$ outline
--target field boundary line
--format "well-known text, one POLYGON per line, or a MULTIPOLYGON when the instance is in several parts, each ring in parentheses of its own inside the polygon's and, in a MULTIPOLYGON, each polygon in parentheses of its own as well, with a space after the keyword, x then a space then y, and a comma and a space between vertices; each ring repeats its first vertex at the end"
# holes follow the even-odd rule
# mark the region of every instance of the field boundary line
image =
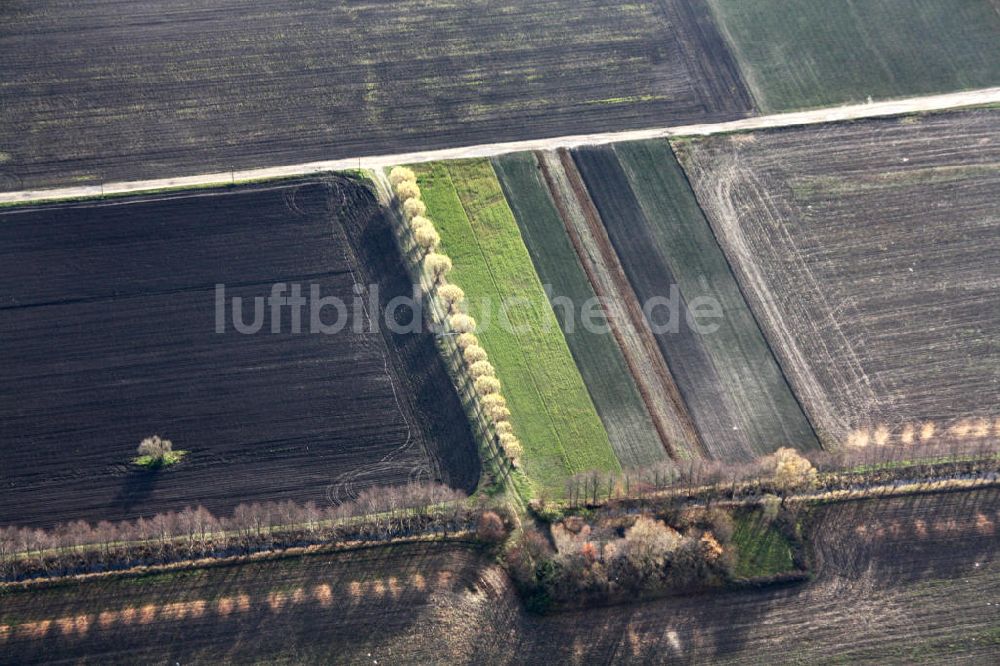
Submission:
POLYGON ((407 536, 395 537, 380 541, 351 541, 313 544, 305 546, 290 546, 218 557, 207 556, 199 558, 189 558, 151 564, 131 566, 123 569, 64 574, 47 577, 37 577, 20 580, 0 581, 0 592, 33 588, 45 588, 71 583, 79 583, 112 578, 130 578, 195 570, 225 567, 293 558, 345 553, 400 546, 426 544, 466 544, 472 547, 482 547, 481 542, 477 541, 473 530, 466 529, 444 535, 436 533, 424 533, 407 536))
POLYGON ((492 157, 513 152, 548 150, 631 141, 687 136, 704 136, 723 133, 816 124, 957 109, 965 107, 1000 104, 1000 86, 969 91, 932 95, 759 116, 718 123, 685 125, 527 140, 404 153, 354 157, 289 165, 226 171, 186 176, 49 189, 0 192, 0 205, 99 198, 166 190, 231 185, 263 180, 314 175, 330 171, 385 168, 393 165, 492 157))

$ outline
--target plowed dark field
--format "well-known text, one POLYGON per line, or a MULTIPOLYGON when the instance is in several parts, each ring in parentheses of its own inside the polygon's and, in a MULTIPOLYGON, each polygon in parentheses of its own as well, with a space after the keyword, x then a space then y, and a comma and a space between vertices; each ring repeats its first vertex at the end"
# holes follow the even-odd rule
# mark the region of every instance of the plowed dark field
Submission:
POLYGON ((942 436, 984 439, 996 434, 997 396, 1000 391, 1000 148, 1000 110, 984 110, 714 137, 677 146, 700 202, 783 369, 825 445, 935 442, 942 436))
POLYGON ((273 283, 301 284, 304 295, 316 284, 322 296, 336 296, 353 305, 355 285, 378 284, 383 301, 412 292, 387 223, 369 190, 346 178, 327 181, 8 211, 0 214, 0 448, 0 524, 48 524, 69 519, 112 520, 200 503, 214 511, 227 511, 240 502, 285 499, 324 501, 346 498, 369 485, 436 479, 469 491, 478 481, 478 461, 467 421, 430 335, 395 335, 363 325, 330 335, 309 332, 309 306, 304 307, 301 333, 293 333, 287 306, 278 333, 271 333, 270 312, 260 333, 243 335, 235 330, 228 301, 224 333, 217 333, 215 284, 226 284, 227 296, 244 296, 243 321, 252 321, 252 298, 269 296, 273 283), (155 433, 173 440, 175 448, 191 452, 179 465, 153 473, 128 465, 140 439, 155 433))
POLYGON ((524 614, 503 572, 472 548, 455 544, 419 545, 291 559, 132 580, 108 580, 26 593, 0 593, 0 661, 15 663, 54 662, 132 663, 150 661, 233 663, 252 661, 310 663, 639 663, 828 664, 992 663, 1000 644, 1000 564, 996 552, 1000 499, 995 489, 850 503, 818 509, 812 518, 816 573, 811 581, 785 587, 669 598, 654 602, 538 617, 524 614))
POLYGON ((750 114, 751 103, 734 60, 717 30, 704 0, 659 0, 622 4, 599 0, 421 1, 351 3, 281 0, 263 5, 235 0, 97 0, 85 3, 63 0, 0 3, 0 94, 3 110, 0 126, 0 188, 16 189, 149 178, 500 141, 737 118, 750 114))

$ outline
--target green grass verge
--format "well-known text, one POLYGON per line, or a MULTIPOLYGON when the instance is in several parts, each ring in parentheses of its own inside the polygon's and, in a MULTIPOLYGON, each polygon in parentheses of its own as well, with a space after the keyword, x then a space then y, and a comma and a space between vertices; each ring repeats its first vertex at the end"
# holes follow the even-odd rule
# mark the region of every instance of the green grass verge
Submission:
POLYGON ((791 544, 774 526, 764 519, 759 511, 753 512, 739 512, 734 517, 735 528, 732 540, 739 553, 734 575, 741 578, 765 577, 793 571, 795 569, 791 544))
POLYGON ((145 455, 136 457, 132 461, 133 464, 151 469, 157 469, 173 465, 178 463, 190 452, 182 450, 175 450, 167 453, 161 458, 145 455))
POLYGON ((583 307, 596 296, 569 238, 532 153, 517 153, 494 159, 494 166, 539 276, 549 290, 550 301, 570 349, 608 434, 615 453, 624 467, 635 468, 664 460, 666 453, 614 336, 609 331, 601 332, 581 325, 583 307))
POLYGON ((470 313, 480 324, 479 336, 503 385, 515 430, 525 449, 523 464, 536 492, 543 489, 555 497, 564 493, 564 479, 578 472, 596 469, 612 471, 621 470, 605 431, 570 352, 489 160, 414 165, 428 211, 442 238, 441 251, 449 255, 455 265, 449 279, 464 289, 470 304, 470 313))
POLYGON ((765 112, 865 101, 868 96, 879 98, 902 97, 1000 85, 1000 13, 990 0, 711 0, 709 4, 734 52, 757 102, 765 112))

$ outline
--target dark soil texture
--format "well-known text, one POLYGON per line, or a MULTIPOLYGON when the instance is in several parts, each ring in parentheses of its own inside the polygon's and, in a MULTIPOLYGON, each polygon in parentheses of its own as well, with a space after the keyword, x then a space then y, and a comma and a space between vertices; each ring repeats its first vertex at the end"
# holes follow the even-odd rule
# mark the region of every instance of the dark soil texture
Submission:
MULTIPOLYGON (((244 501, 289 499, 321 502, 349 498, 368 485, 439 479, 465 491, 476 487, 479 466, 469 427, 431 335, 392 336, 366 319, 354 329, 354 285, 378 284, 382 301, 412 292, 385 217, 367 188, 345 177, 319 181, 7 211, 0 215, 0 363, 5 370, 0 388, 0 524, 46 525, 71 519, 116 520, 200 503, 222 514, 244 501), (256 335, 237 332, 232 319, 232 296, 244 297, 243 321, 253 320, 253 298, 269 298, 273 283, 299 284, 305 296, 315 284, 323 297, 339 296, 350 308, 347 328, 336 334, 310 333, 310 307, 303 307, 301 333, 293 333, 289 306, 283 309, 278 332, 271 332, 270 310, 263 308, 264 326, 256 335), (178 465, 152 472, 128 464, 140 440, 154 433, 172 439, 174 448, 191 452, 178 465), (216 284, 226 284, 224 333, 217 333, 216 284)), ((322 316, 330 324, 336 315, 328 306, 322 316)))
POLYGON ((484 0, 461 2, 333 3, 310 0, 281 0, 261 5, 234 0, 105 0, 83 3, 64 0, 5 3, 0 8, 0 93, 4 117, 0 127, 0 187, 8 190, 143 179, 543 137, 733 119, 752 114, 752 105, 735 61, 715 25, 705 0, 662 0, 622 4, 591 0, 512 0, 498 4, 484 0))
POLYGON ((783 370, 825 446, 938 443, 943 437, 984 439, 998 433, 996 396, 1000 390, 1000 161, 1000 110, 988 109, 711 137, 675 144, 699 201, 783 370))

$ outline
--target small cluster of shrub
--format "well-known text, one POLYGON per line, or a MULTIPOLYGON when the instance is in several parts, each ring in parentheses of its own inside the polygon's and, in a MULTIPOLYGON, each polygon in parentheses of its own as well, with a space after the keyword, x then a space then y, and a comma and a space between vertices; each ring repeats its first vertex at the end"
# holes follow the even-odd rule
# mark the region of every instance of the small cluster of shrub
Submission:
POLYGON ((116 570, 194 559, 217 558, 296 547, 347 542, 379 542, 414 536, 446 536, 453 533, 474 531, 484 542, 495 543, 503 540, 509 530, 510 517, 500 518, 505 512, 468 504, 464 495, 441 484, 411 484, 405 486, 373 488, 362 492, 354 502, 321 508, 312 503, 298 504, 293 501, 240 504, 230 516, 216 516, 201 506, 118 522, 70 522, 49 530, 17 527, 0 528, 0 580, 17 580, 116 570))
POLYGON ((142 440, 137 448, 137 457, 132 460, 133 464, 153 469, 176 464, 186 455, 188 451, 174 450, 172 440, 161 438, 157 434, 142 440))
POLYGON ((736 562, 735 548, 732 544, 733 519, 721 510, 675 515, 667 522, 657 515, 641 514, 606 520, 596 529, 583 519, 574 515, 551 525, 552 542, 535 529, 526 530, 522 539, 508 549, 505 555, 507 567, 532 610, 542 612, 550 609, 609 603, 720 586, 729 581, 736 562))
POLYGON ((423 268, 434 286, 434 295, 443 305, 448 315, 447 322, 461 351, 466 371, 471 379, 481 407, 492 423, 497 440, 507 458, 516 466, 523 454, 523 448, 510 421, 511 414, 502 392, 502 386, 484 348, 480 345, 475 333, 477 327, 476 320, 463 311, 465 292, 457 285, 447 282, 446 277, 452 268, 451 258, 438 252, 440 237, 431 220, 426 217, 427 212, 414 172, 407 167, 394 167, 389 174, 389 180, 402 204, 404 215, 417 243, 424 249, 423 268))

